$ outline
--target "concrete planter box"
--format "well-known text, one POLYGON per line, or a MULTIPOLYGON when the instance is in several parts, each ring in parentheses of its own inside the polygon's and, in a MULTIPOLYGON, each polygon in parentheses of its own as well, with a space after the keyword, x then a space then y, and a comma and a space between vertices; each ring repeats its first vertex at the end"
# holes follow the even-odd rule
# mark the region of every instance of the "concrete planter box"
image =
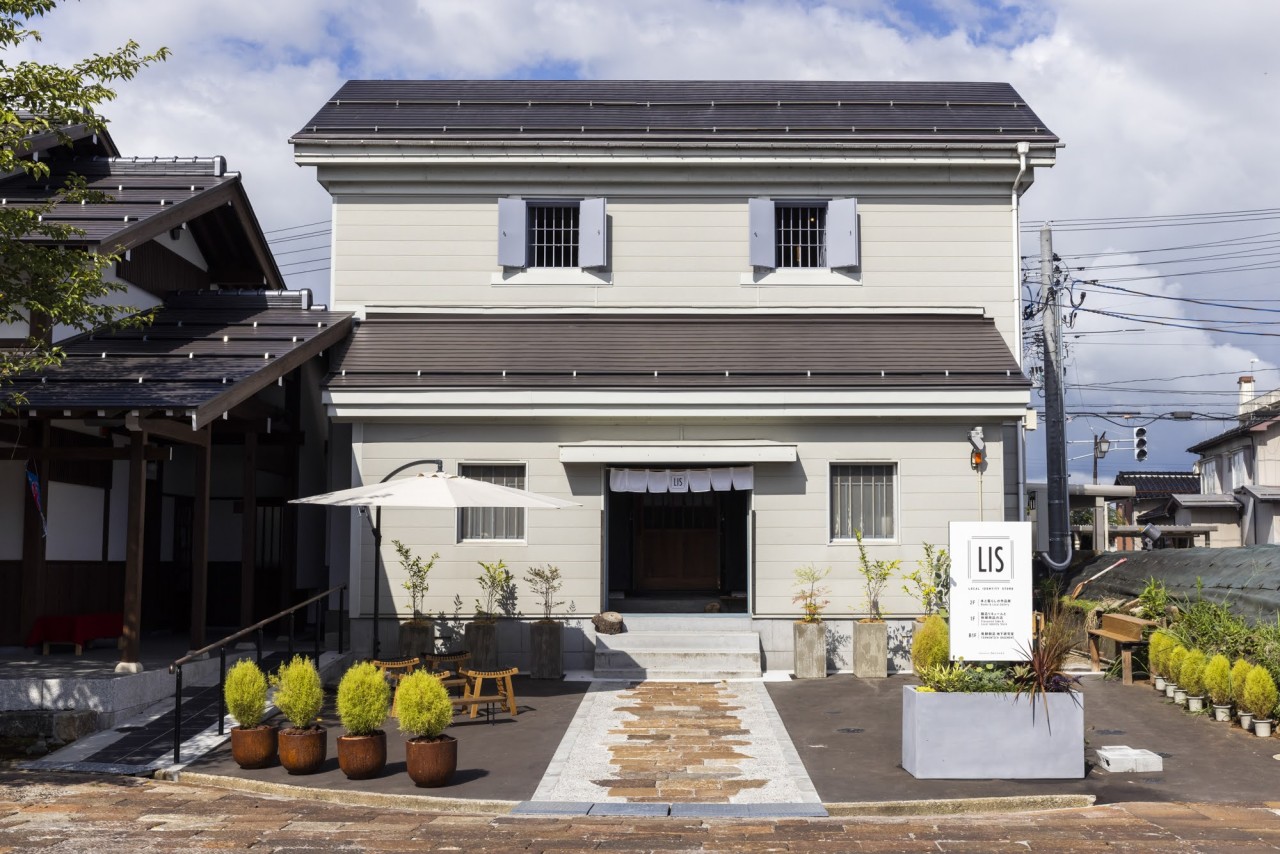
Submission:
POLYGON ((563 675, 563 625, 559 622, 545 622, 539 621, 529 625, 531 654, 530 675, 536 679, 560 679, 563 675))
POLYGON ((885 678, 887 674, 888 650, 888 625, 884 622, 860 622, 853 623, 853 675, 860 678, 885 678))
POLYGON ((902 767, 918 779, 1080 779, 1085 775, 1083 696, 1078 692, 1050 694, 1047 719, 1042 698, 1035 699, 1034 715, 1030 698, 1007 693, 948 693, 918 692, 915 686, 903 686, 902 767))
POLYGON ((798 679, 825 678, 827 674, 826 628, 825 623, 817 622, 813 623, 795 622, 793 626, 794 676, 798 679))

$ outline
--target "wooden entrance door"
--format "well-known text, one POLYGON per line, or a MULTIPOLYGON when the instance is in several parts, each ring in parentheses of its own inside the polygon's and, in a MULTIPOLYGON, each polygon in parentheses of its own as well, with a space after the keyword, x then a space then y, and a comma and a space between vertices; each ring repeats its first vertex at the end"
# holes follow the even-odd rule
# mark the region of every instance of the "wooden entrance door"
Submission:
POLYGON ((643 591, 718 590, 720 585, 718 510, 714 492, 696 493, 644 494, 641 498, 640 512, 636 514, 634 588, 643 591))

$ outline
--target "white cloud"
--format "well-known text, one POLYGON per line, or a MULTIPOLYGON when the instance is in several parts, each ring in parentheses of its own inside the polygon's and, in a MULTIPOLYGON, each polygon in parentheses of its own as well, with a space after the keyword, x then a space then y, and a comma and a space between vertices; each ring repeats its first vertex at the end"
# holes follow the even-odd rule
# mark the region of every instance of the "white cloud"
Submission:
MULTIPOLYGON (((121 98, 107 109, 116 143, 129 154, 223 154, 244 178, 265 229, 277 229, 328 218, 328 199, 310 171, 295 167, 287 140, 348 77, 504 77, 530 74, 614 78, 777 78, 992 80, 1011 82, 1066 144, 1057 167, 1040 174, 1023 202, 1026 219, 1143 215, 1274 207, 1280 167, 1271 152, 1280 129, 1280 64, 1272 43, 1280 22, 1280 5, 1228 0, 1209 7, 1192 0, 1085 3, 1051 0, 1018 4, 997 0, 941 0, 907 9, 886 0, 653 0, 626 4, 579 0, 404 0, 359 4, 333 0, 96 0, 65 3, 38 25, 47 39, 26 53, 64 62, 135 39, 148 51, 167 44, 174 58, 117 87, 121 98)), ((1194 330, 1163 330, 1111 342, 1108 336, 1083 336, 1074 350, 1074 371, 1083 381, 1221 371, 1223 376, 1196 380, 1197 387, 1234 392, 1231 372, 1245 370, 1253 357, 1269 368, 1280 363, 1273 339, 1234 337, 1194 330)), ((1280 222, 1247 225, 1057 233, 1054 245, 1063 256, 1169 246, 1235 234, 1280 231, 1280 222)), ((1135 290, 1240 299, 1270 296, 1279 271, 1134 282, 1135 290)), ((1107 296, 1095 289, 1087 306, 1124 303, 1129 310, 1190 318, 1206 316, 1188 304, 1107 296)), ((1189 457, 1164 452, 1190 443, 1174 432, 1152 460, 1158 467, 1185 467, 1189 457)), ((1194 268, 1159 264, 1164 256, 1142 255, 1153 274, 1194 268)), ((324 239, 284 246, 320 245, 316 252, 282 257, 282 261, 327 256, 324 239)), ((1219 424, 1178 426, 1179 431, 1217 432, 1219 424)), ((294 286, 319 284, 322 274, 293 279, 294 286)))

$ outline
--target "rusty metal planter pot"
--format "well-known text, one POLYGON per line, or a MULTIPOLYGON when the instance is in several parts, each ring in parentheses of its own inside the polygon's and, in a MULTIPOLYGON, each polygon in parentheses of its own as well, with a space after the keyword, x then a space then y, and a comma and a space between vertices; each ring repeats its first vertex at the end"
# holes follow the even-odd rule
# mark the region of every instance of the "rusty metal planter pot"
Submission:
POLYGON ((415 738, 406 741, 406 765, 409 776, 418 787, 440 787, 448 784, 456 770, 457 764, 457 743, 454 737, 443 735, 436 739, 415 738))
POLYGON ((337 738, 337 749, 339 766, 348 779, 367 779, 377 776, 385 767, 387 758, 386 733, 380 730, 368 735, 357 736, 345 735, 337 738))
POLYGON ((289 774, 299 775, 315 773, 325 761, 327 754, 327 733, 323 727, 312 727, 304 729, 288 728, 280 730, 278 738, 278 751, 280 763, 289 774))
POLYGON ((278 728, 270 725, 260 725, 250 728, 238 726, 231 728, 231 741, 232 757, 242 769, 255 769, 267 767, 277 759, 277 744, 278 728))

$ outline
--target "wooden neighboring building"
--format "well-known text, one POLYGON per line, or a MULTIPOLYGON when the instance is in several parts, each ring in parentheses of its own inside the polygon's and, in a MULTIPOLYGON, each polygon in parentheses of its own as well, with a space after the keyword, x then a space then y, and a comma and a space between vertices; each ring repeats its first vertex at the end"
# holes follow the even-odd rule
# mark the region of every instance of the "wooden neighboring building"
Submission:
MULTIPOLYGON (((313 309, 309 291, 287 291, 240 180, 221 158, 121 159, 109 137, 81 132, 72 144, 46 145, 40 155, 53 163, 53 176, 45 183, 18 174, 0 183, 7 204, 39 203, 51 198, 71 171, 112 196, 105 205, 60 205, 50 214, 85 231, 77 243, 89 251, 120 252, 123 259, 107 275, 125 286, 117 301, 157 312, 150 327, 82 334, 60 328, 48 333, 68 354, 63 365, 14 382, 26 400, 0 417, 0 645, 21 645, 40 616, 116 612, 124 613, 123 662, 138 662, 142 633, 155 629, 189 634, 192 648, 206 643, 209 625, 238 626, 292 603, 298 590, 327 587, 322 540, 299 535, 299 515, 314 511, 290 507, 286 499, 323 487, 323 453, 328 429, 317 394, 326 350, 346 336, 351 315, 313 309), (38 486, 38 507, 29 480, 38 486)), ((18 344, 31 330, 0 326, 0 346, 18 344)))

